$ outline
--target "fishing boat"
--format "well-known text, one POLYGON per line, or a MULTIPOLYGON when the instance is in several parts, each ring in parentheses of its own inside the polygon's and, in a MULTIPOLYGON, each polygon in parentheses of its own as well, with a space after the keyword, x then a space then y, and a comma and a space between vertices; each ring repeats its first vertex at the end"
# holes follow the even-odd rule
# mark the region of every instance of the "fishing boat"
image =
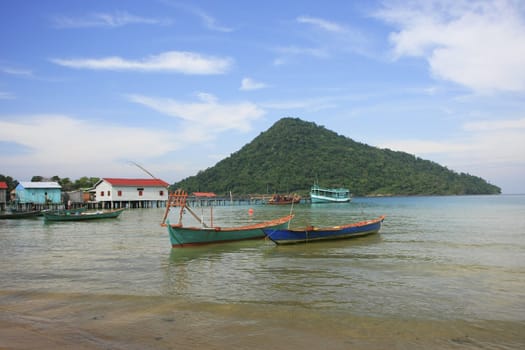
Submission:
POLYGON ((114 210, 103 210, 87 212, 81 211, 56 211, 44 212, 44 217, 46 221, 75 221, 92 220, 101 219, 116 218, 126 209, 116 209, 114 210))
POLYGON ((267 228, 263 230, 269 239, 279 245, 286 244, 291 244, 311 242, 326 240, 346 239, 365 236, 379 232, 380 229, 385 216, 381 216, 376 219, 363 221, 339 226, 325 227, 319 228, 310 226, 300 229, 287 229, 267 228))
POLYGON ((38 210, 33 210, 35 211, 14 211, 2 213, 0 213, 0 219, 17 219, 32 218, 37 217, 42 215, 42 211, 38 210))
POLYGON ((311 203, 342 203, 351 201, 351 194, 349 189, 343 188, 323 188, 316 184, 311 187, 310 193, 311 203))
POLYGON ((292 195, 284 195, 274 194, 270 200, 268 200, 268 204, 273 205, 284 205, 295 204, 300 203, 301 198, 302 197, 296 194, 292 195))
POLYGON ((210 224, 205 223, 204 219, 195 214, 193 210, 188 206, 187 201, 188 194, 183 190, 180 189, 169 195, 168 201, 165 214, 161 223, 161 226, 167 227, 172 247, 177 248, 202 245, 206 244, 230 242, 254 239, 261 239, 265 237, 264 229, 276 229, 286 227, 289 222, 293 217, 293 214, 275 219, 263 222, 241 226, 231 227, 222 227, 213 225, 213 208, 211 205, 210 224), (187 213, 191 214, 195 220, 199 222, 200 226, 183 226, 182 221, 183 215, 187 213), (174 208, 179 208, 179 218, 178 223, 170 223, 169 218, 170 211, 174 208))

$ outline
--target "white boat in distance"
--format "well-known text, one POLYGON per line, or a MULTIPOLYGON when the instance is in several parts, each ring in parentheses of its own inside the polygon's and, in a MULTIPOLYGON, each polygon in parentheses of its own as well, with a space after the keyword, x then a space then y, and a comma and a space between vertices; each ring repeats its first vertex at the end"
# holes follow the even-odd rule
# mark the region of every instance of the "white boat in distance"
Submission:
POLYGON ((343 188, 323 188, 316 184, 311 187, 310 195, 312 203, 340 203, 347 202, 351 201, 351 194, 349 189, 343 188))

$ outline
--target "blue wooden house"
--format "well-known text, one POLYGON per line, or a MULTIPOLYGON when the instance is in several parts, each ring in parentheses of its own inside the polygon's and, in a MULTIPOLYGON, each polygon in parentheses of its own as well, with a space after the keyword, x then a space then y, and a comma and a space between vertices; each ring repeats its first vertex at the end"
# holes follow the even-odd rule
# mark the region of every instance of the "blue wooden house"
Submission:
POLYGON ((23 204, 61 204, 61 186, 56 182, 20 182, 16 188, 16 199, 18 203, 23 204))

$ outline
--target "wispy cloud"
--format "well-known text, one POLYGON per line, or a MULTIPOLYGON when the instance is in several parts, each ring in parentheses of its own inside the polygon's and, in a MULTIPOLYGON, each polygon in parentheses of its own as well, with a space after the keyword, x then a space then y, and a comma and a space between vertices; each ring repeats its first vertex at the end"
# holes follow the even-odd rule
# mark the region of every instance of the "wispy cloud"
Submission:
POLYGON ((164 25, 170 25, 172 20, 166 19, 148 18, 134 15, 124 11, 120 11, 113 13, 93 13, 80 17, 74 17, 62 15, 57 15, 52 18, 53 24, 55 28, 76 28, 99 27, 109 27, 111 28, 120 27, 132 24, 164 25))
POLYGON ((12 93, 4 91, 0 91, 0 100, 16 99, 15 98, 15 97, 12 93))
POLYGON ((163 3, 169 6, 181 9, 199 18, 205 27, 210 30, 215 31, 228 33, 234 31, 234 28, 229 27, 219 24, 218 20, 214 17, 200 8, 196 6, 183 3, 177 1, 164 0, 163 3))
MULTIPOLYGON (((198 130, 205 130, 208 137, 213 137, 217 134, 229 130, 237 130, 245 132, 251 130, 251 122, 256 120, 263 116, 265 112, 256 105, 250 102, 222 103, 213 95, 205 93, 198 93, 199 101, 195 102, 182 101, 168 98, 151 97, 140 95, 128 95, 128 99, 132 102, 140 104, 168 116, 174 117, 186 122, 187 130, 192 130, 192 132, 198 132, 198 130)), ((204 136, 199 133, 199 137, 204 136)))
POLYGON ((314 112, 327 109, 337 108, 339 104, 340 100, 345 99, 340 96, 325 96, 327 97, 308 98, 293 100, 268 101, 261 103, 261 106, 265 108, 279 110, 302 110, 310 112, 314 112))
POLYGON ((50 60, 56 64, 72 68, 82 69, 101 70, 128 71, 159 72, 171 72, 187 74, 205 75, 210 74, 222 74, 229 70, 232 65, 233 59, 209 56, 204 56, 197 53, 176 51, 168 51, 155 56, 151 56, 138 60, 130 60, 115 56, 113 57, 99 58, 64 59, 60 58, 50 60))
POLYGON ((335 22, 332 22, 324 19, 307 16, 301 16, 297 18, 297 22, 301 23, 313 25, 323 30, 336 33, 342 33, 346 32, 346 29, 341 25, 335 22))
POLYGON ((478 92, 510 91, 525 92, 525 16, 523 5, 515 1, 500 0, 474 1, 436 0, 423 2, 413 1, 406 2, 394 1, 386 1, 384 7, 374 15, 399 29, 389 35, 395 59, 405 56, 423 57, 428 63, 434 77, 457 83, 478 92))
MULTIPOLYGON (((311 43, 308 47, 292 45, 281 47, 274 50, 281 55, 274 60, 274 65, 281 65, 293 62, 292 56, 310 56, 316 58, 330 58, 342 54, 357 54, 367 56, 374 56, 369 53, 370 40, 359 30, 349 25, 343 24, 323 18, 303 15, 296 18, 295 22, 306 28, 307 34, 301 38, 305 39, 311 43)), ((306 32, 302 28, 301 33, 306 32)))
POLYGON ((267 84, 260 82, 255 81, 248 77, 242 78, 240 90, 244 91, 248 91, 262 89, 267 87, 267 84))
POLYGON ((289 46, 285 47, 278 47, 273 50, 282 55, 288 56, 292 55, 303 56, 310 56, 320 58, 325 58, 330 57, 329 51, 323 48, 313 48, 293 46, 289 46))
POLYGON ((33 77, 33 73, 31 70, 14 68, 5 66, 4 67, 0 67, 0 72, 7 74, 12 75, 23 77, 33 77))
POLYGON ((207 28, 214 31, 225 32, 231 32, 235 29, 229 27, 223 26, 218 24, 217 20, 213 17, 202 11, 198 9, 194 9, 193 11, 203 22, 207 28))

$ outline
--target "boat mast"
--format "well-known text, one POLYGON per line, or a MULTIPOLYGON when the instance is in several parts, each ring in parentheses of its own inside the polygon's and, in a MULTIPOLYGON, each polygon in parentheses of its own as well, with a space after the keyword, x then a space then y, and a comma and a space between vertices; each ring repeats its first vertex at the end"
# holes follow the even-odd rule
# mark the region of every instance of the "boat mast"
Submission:
POLYGON ((150 172, 142 166, 139 164, 133 161, 128 161, 132 164, 136 166, 149 175, 154 179, 159 179, 155 176, 150 172))

